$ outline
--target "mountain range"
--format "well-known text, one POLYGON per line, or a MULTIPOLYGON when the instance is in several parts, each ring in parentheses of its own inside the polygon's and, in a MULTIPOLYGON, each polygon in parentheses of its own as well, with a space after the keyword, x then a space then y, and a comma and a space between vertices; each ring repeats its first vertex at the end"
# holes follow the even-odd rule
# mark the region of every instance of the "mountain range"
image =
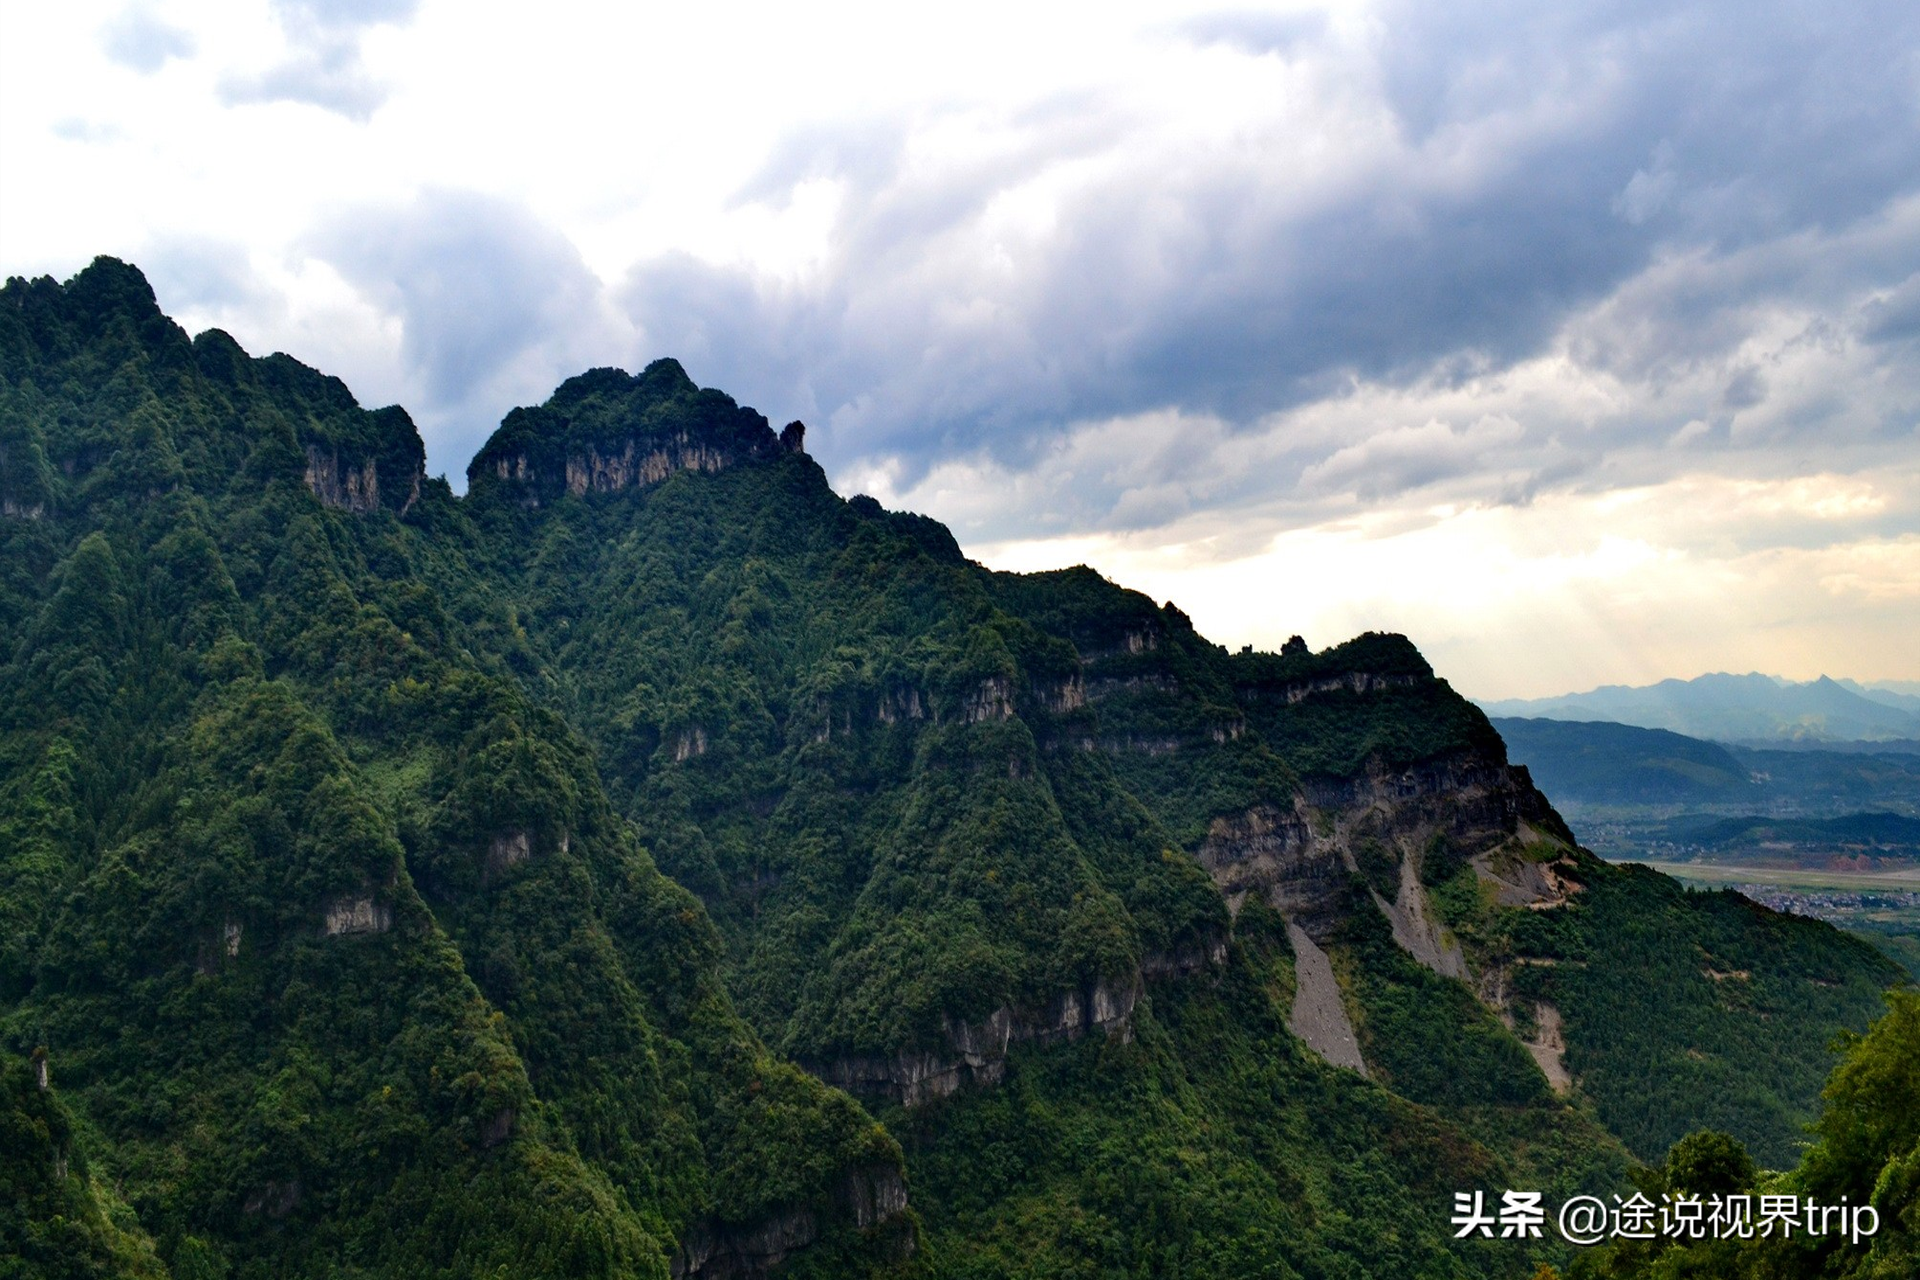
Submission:
MULTIPOLYGON (((219 330, 188 337, 132 266, 103 257, 68 282, 11 280, 0 293, 0 990, 0 1276, 347 1277, 1522 1277, 1572 1258, 1558 1238, 1460 1238, 1447 1221, 1460 1192, 1630 1195, 1636 1170, 1703 1126, 1785 1170, 1823 1115, 1813 1187, 1866 1201, 1909 1142, 1904 1122, 1849 1125, 1829 1089, 1835 1035, 1874 1028, 1848 1062, 1866 1072, 1907 1033, 1895 967, 1835 929, 1593 857, 1493 729, 1401 636, 1370 633, 1322 651, 1227 652, 1181 614, 1082 567, 1026 576, 984 570, 934 520, 833 493, 797 422, 780 429, 671 362, 586 372, 507 418, 470 464, 465 496, 425 474, 422 442, 404 409, 363 409, 343 384, 280 353, 255 359, 219 330)), ((1892 1199, 1886 1236, 1838 1257, 1903 1266, 1913 1234, 1892 1199)))
POLYGON ((1914 744, 1890 741, 1874 751, 1827 749, 1801 742, 1792 749, 1716 743, 1667 731, 1605 722, 1497 717, 1492 720, 1515 762, 1524 763, 1532 776, 1566 813, 1588 818, 1587 806, 1602 806, 1609 821, 1619 819, 1628 808, 1648 811, 1641 816, 1664 820, 1679 805, 1727 815, 1738 812, 1789 817, 1832 817, 1884 809, 1920 817, 1920 754, 1903 748, 1914 744))
POLYGON ((1878 688, 1825 677, 1802 683, 1785 682, 1759 673, 1740 675, 1715 673, 1688 680, 1668 679, 1649 686, 1603 686, 1585 693, 1535 699, 1483 700, 1480 705, 1490 716, 1612 722, 1725 742, 1920 740, 1920 698, 1891 688, 1878 688))

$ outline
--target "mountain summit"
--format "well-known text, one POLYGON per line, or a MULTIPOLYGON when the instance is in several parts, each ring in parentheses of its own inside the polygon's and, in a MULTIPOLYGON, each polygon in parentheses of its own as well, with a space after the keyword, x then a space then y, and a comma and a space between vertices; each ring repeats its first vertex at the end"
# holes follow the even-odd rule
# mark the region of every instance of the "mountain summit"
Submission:
POLYGON ((749 461, 803 451, 804 425, 794 421, 776 437, 764 416, 739 406, 721 391, 698 389, 676 360, 662 358, 631 377, 619 369, 602 368, 568 379, 543 406, 513 410, 468 466, 469 492, 499 487, 532 505, 553 501, 564 493, 575 497, 658 483, 679 470, 713 472, 749 461))

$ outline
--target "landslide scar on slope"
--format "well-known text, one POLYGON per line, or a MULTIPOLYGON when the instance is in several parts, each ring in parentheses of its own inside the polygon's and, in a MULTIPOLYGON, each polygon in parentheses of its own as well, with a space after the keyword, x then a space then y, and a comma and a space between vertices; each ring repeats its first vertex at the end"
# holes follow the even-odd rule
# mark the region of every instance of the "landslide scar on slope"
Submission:
POLYGON ((1342 1000, 1340 990, 1328 956, 1300 926, 1288 920, 1287 933, 1295 954, 1296 994, 1287 1025, 1293 1034, 1331 1064, 1349 1068, 1366 1077, 1370 1073, 1359 1049, 1354 1026, 1342 1000))

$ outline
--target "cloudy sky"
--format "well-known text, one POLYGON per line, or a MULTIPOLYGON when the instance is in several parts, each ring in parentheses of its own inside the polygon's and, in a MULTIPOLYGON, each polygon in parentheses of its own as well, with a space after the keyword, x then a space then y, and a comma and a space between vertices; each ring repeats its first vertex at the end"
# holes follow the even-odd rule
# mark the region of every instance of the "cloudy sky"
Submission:
POLYGON ((225 0, 47 5, 0 0, 0 274, 69 276, 100 252, 137 262, 171 315, 340 374, 366 404, 404 403, 423 428, 432 469, 454 478, 503 413, 594 363, 635 368, 663 354, 780 422, 798 416, 836 487, 941 517, 977 559, 1023 570, 1083 562, 1186 609, 1215 640, 1273 647, 1297 631, 1318 648, 1366 628, 1403 630, 1469 695, 1529 696, 1719 670, 1920 680, 1920 12, 1912 3, 1372 3, 1233 8, 1152 4, 497 5, 416 0, 225 0))

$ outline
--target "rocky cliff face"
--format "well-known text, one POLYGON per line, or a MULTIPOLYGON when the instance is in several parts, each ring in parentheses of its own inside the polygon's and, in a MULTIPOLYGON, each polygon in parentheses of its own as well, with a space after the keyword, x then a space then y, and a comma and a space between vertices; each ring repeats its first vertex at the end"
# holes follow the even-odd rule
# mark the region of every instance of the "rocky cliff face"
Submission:
POLYGON ((329 937, 365 933, 386 932, 392 925, 392 909, 387 903, 379 900, 370 893, 341 895, 329 902, 324 913, 324 934, 329 937))
POLYGON ((1420 864, 1438 837, 1455 855, 1472 858, 1486 879, 1516 878, 1506 891, 1518 903, 1542 900, 1553 891, 1545 879, 1555 873, 1525 859, 1500 860, 1498 872, 1491 855, 1510 843, 1549 840, 1572 844, 1570 837, 1522 769, 1465 751, 1398 770, 1375 764, 1360 776, 1341 780, 1308 779, 1290 807, 1268 804, 1215 820, 1197 855, 1234 907, 1250 892, 1260 896, 1324 945, 1347 908, 1347 889, 1353 875, 1362 873, 1362 850, 1391 864, 1375 869, 1374 902, 1392 924, 1397 942, 1424 964, 1449 977, 1468 977, 1457 951, 1440 938, 1420 883, 1420 864))
POLYGON ((658 484, 677 472, 717 473, 734 466, 786 452, 801 452, 798 433, 791 435, 791 448, 771 440, 768 447, 725 448, 696 438, 684 431, 663 438, 648 437, 629 439, 609 447, 589 446, 562 456, 556 469, 524 451, 499 453, 488 459, 490 476, 513 486, 527 505, 539 505, 555 490, 577 497, 590 493, 611 493, 658 484))
POLYGON ((910 1107, 949 1095, 967 1085, 993 1085, 1003 1080, 1008 1052, 1016 1045, 1070 1042, 1097 1030, 1124 1042, 1132 1037, 1131 1019, 1147 980, 1179 976, 1222 964, 1226 956, 1226 939, 1212 936, 1175 949, 1145 956, 1135 973, 1125 980, 1102 980, 1060 993, 1042 1010, 1023 1011, 1004 1006, 979 1023, 944 1019, 939 1048, 902 1050, 893 1054, 844 1057, 812 1068, 825 1081, 858 1094, 886 1097, 910 1107))
POLYGON ((888 1251, 896 1258, 910 1257, 917 1247, 908 1212, 907 1188, 896 1165, 872 1165, 849 1169, 834 1189, 831 1204, 823 1209, 798 1205, 751 1224, 702 1223, 684 1234, 669 1264, 673 1280, 760 1280, 821 1236, 823 1217, 839 1217, 851 1222, 858 1231, 892 1238, 888 1251))
MULTIPOLYGON (((1189 850, 1234 913, 1253 894, 1285 917, 1298 964, 1294 1032, 1331 1062, 1367 1072, 1328 954, 1354 910, 1378 910, 1401 948, 1431 971, 1478 988, 1465 956, 1433 911, 1421 874, 1429 855, 1471 863, 1507 902, 1551 905, 1561 881, 1540 856, 1573 840, 1524 770, 1507 764, 1496 736, 1467 732, 1422 758, 1396 763, 1390 747, 1367 751, 1353 773, 1274 774, 1277 787, 1250 795, 1251 804, 1215 814, 1189 850)), ((1401 699, 1458 700, 1426 670, 1319 669, 1263 684, 1234 711, 1203 668, 1183 659, 1180 635, 1150 621, 1104 636, 1079 651, 1078 671, 1027 681, 1016 706, 1014 685, 996 677, 966 696, 958 719, 966 724, 1022 717, 1048 749, 1152 760, 1155 769, 1207 768, 1197 753, 1224 747, 1260 750, 1241 741, 1268 728, 1284 740, 1280 717, 1320 714, 1330 705, 1347 724, 1391 724, 1401 699)), ((1097 1029, 1117 1038, 1130 1035, 1133 1010, 1145 979, 1198 972, 1224 960, 1224 937, 1146 958, 1131 979, 1060 993, 1043 1008, 1002 1007, 981 1021, 943 1020, 933 1041, 895 1052, 841 1057, 814 1066, 828 1083, 912 1106, 1002 1079, 1012 1046, 1074 1039, 1097 1029)), ((886 697, 872 719, 891 724, 907 719, 909 701, 886 697)), ((1418 662, 1401 643, 1375 646, 1391 662, 1418 662)), ((861 717, 849 713, 823 733, 851 733, 861 717)))
MULTIPOLYGON (((343 461, 337 451, 309 445, 306 451, 307 462, 303 478, 309 489, 326 505, 358 514, 371 514, 384 504, 377 460, 369 458, 359 462, 343 461)), ((391 478, 384 496, 397 515, 404 516, 419 499, 424 473, 423 466, 409 474, 391 478)))
MULTIPOLYGON (((1467 716, 1424 757, 1395 741, 1399 717, 1444 716, 1459 700, 1404 651, 1377 641, 1364 654, 1388 669, 1297 669, 1313 659, 1300 651, 1292 674, 1282 667, 1235 696, 1261 730, 1284 742, 1302 721, 1350 732, 1352 726, 1373 726, 1374 739, 1362 739, 1358 768, 1303 773, 1294 791, 1215 817, 1194 853, 1236 913, 1254 895, 1285 917, 1296 958, 1296 993, 1291 1022, 1296 1033, 1331 1063, 1368 1071, 1326 955, 1354 910, 1379 910, 1401 950, 1435 973, 1461 981, 1513 1027, 1501 983, 1473 973, 1460 946, 1438 919, 1424 885, 1447 868, 1428 865, 1431 858, 1471 867, 1502 905, 1550 910, 1578 890, 1563 859, 1575 840, 1523 768, 1509 765, 1497 737, 1467 716)), ((1522 1015, 1518 1028, 1551 1080, 1563 1088, 1557 1016, 1549 1009, 1522 1015)))

